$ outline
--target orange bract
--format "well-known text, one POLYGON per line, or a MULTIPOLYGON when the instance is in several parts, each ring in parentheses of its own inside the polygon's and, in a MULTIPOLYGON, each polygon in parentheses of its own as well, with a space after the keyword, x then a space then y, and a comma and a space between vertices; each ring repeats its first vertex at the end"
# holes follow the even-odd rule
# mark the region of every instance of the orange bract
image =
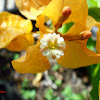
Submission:
POLYGON ((20 12, 26 17, 30 19, 36 20, 37 16, 41 14, 45 8, 49 3, 51 0, 15 0, 16 2, 16 4, 20 12))
POLYGON ((4 12, 0 13, 0 48, 7 48, 12 51, 16 51, 25 50, 28 46, 33 44, 34 43, 34 39, 33 41, 32 36, 30 32, 32 31, 32 24, 30 20, 26 20, 21 17, 17 15, 12 14, 7 12, 4 12), (28 35, 30 35, 32 41, 30 42, 29 38, 28 40, 26 35, 30 36, 28 35), (21 47, 19 46, 20 44, 21 46, 21 47))
POLYGON ((68 19, 68 20, 65 21, 64 24, 68 22, 72 22, 79 23, 85 26, 86 25, 86 21, 88 13, 88 9, 87 0, 64 0, 64 6, 69 6, 71 8, 72 12, 68 19))
POLYGON ((33 45, 34 41, 34 40, 31 33, 29 34, 27 34, 18 36, 11 41, 11 42, 6 48, 11 51, 19 51, 26 50, 28 46, 33 45))
POLYGON ((48 69, 49 69, 50 65, 48 60, 45 56, 44 57, 40 51, 40 43, 37 43, 36 45, 28 47, 27 51, 25 56, 22 57, 17 60, 12 61, 12 64, 15 70, 21 73, 37 73, 42 72, 48 69))
POLYGON ((64 51, 64 56, 59 59, 58 60, 57 62, 62 65, 68 68, 77 68, 87 66, 98 63, 100 62, 100 55, 95 53, 95 52, 92 51, 88 49, 87 48, 86 46, 87 40, 79 40, 75 41, 66 41, 66 49, 64 51))

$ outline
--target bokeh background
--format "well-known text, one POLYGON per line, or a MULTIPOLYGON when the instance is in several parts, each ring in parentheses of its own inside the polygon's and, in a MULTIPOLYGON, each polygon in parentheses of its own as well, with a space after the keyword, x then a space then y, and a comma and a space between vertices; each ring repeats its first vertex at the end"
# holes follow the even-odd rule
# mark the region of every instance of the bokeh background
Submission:
MULTIPOLYGON (((47 72, 36 74, 21 74, 15 71, 12 66, 11 63, 11 61, 18 58, 24 54, 25 52, 26 51, 18 52, 11 52, 5 49, 1 49, 3 50, 0 50, 0 90, 6 91, 6 93, 0 93, 0 100, 99 100, 98 91, 98 86, 100 78, 100 64, 97 64, 81 68, 75 69, 69 69, 62 66, 52 61, 51 60, 52 66, 47 72)), ((88 4, 89 11, 89 15, 90 15, 100 22, 100 0, 87 0, 88 4)), ((15 4, 14 0, 0 0, 0 12, 5 11, 11 12, 12 13, 17 14, 22 16, 18 10, 15 4)), ((95 43, 96 45, 96 35, 98 27, 94 26, 91 31, 92 33, 91 39, 90 37, 87 44, 87 47, 95 52, 96 52, 95 43)), ((34 27, 33 31, 39 30, 38 29, 34 27)), ((33 26, 35 26, 35 21, 33 21, 33 26)), ((63 28, 67 28, 67 26, 63 28)))

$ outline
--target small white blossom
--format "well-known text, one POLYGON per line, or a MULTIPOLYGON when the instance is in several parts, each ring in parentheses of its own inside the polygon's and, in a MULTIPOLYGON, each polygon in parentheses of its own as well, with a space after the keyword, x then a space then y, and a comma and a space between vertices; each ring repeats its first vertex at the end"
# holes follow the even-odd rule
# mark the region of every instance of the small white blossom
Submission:
POLYGON ((39 50, 43 52, 42 53, 45 57, 46 55, 48 59, 52 59, 51 58, 55 59, 59 59, 61 55, 62 57, 64 54, 63 49, 64 49, 66 45, 64 41, 64 38, 62 37, 60 37, 60 35, 55 33, 51 34, 50 32, 49 34, 45 34, 43 38, 40 40, 41 44, 40 46, 41 50, 39 50))

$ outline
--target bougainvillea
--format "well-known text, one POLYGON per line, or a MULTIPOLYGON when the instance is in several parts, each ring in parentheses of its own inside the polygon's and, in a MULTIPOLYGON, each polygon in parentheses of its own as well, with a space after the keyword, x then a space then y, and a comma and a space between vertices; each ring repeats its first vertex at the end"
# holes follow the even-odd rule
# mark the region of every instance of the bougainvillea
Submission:
POLYGON ((100 62, 100 55, 90 50, 86 47, 86 44, 88 39, 91 35, 92 33, 90 32, 91 28, 95 25, 99 25, 92 17, 88 16, 88 9, 86 0, 52 0, 46 7, 39 17, 37 17, 36 24, 40 31, 40 37, 36 44, 36 45, 28 47, 25 56, 22 57, 16 60, 12 61, 12 64, 15 70, 21 73, 35 73, 42 72, 50 68, 49 58, 53 58, 53 59, 57 58, 57 62, 63 66, 64 66, 68 68, 77 68, 94 64, 100 62), (74 23, 73 26, 69 29, 67 33, 63 34, 57 31, 63 24, 71 22, 72 22, 74 23), (58 38, 54 39, 54 35, 59 37, 59 39, 62 38, 62 42, 60 41, 61 44, 63 42, 62 46, 63 44, 64 49, 63 50, 62 47, 60 52, 56 50, 59 50, 57 45, 59 45, 58 40, 58 38), (51 19, 52 21, 53 29, 49 29, 45 24, 48 19, 51 19), (50 42, 50 39, 52 40, 56 40, 53 42, 50 42), (50 49, 51 47, 53 51, 51 53, 50 49), (50 48, 48 48, 48 43, 49 45, 50 48), (45 39, 49 39, 49 40, 43 40, 45 39), (49 38, 50 35, 51 38, 49 38), (47 56, 49 55, 49 56, 48 58, 47 56))

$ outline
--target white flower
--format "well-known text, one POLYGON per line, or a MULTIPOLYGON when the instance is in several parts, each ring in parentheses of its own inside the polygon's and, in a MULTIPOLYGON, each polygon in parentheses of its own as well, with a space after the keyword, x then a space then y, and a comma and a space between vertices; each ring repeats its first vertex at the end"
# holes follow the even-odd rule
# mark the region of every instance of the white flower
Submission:
POLYGON ((40 40, 41 44, 40 46, 41 50, 39 50, 43 52, 42 53, 45 57, 46 55, 48 59, 52 59, 51 58, 55 59, 59 59, 61 55, 62 57, 64 54, 63 49, 64 49, 66 45, 64 41, 64 38, 62 37, 60 37, 60 35, 55 33, 51 34, 50 32, 49 34, 45 34, 43 38, 40 40))

